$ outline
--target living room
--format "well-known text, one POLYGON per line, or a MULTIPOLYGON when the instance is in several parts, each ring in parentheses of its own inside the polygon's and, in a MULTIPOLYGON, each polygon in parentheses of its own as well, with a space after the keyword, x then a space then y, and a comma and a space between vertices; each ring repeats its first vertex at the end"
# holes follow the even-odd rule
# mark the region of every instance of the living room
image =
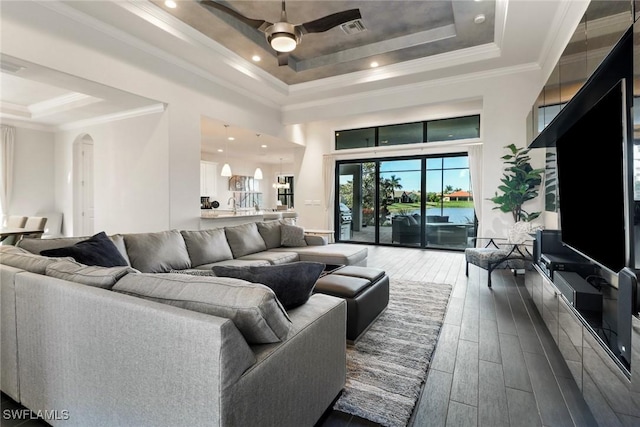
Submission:
MULTIPOLYGON (((474 140, 416 148, 411 151, 388 151, 387 155, 428 151, 435 153, 465 152, 470 144, 482 143, 486 165, 500 158, 506 143, 525 144, 527 131, 525 119, 554 62, 581 13, 579 6, 545 2, 536 13, 555 15, 561 7, 568 24, 558 27, 555 47, 550 40, 546 51, 535 51, 532 58, 517 58, 506 64, 499 63, 520 50, 520 32, 543 32, 543 28, 525 28, 536 23, 526 17, 527 3, 515 2, 498 43, 482 47, 479 52, 465 52, 463 63, 477 58, 494 64, 485 71, 469 72, 457 77, 455 67, 428 69, 408 77, 400 70, 383 82, 394 90, 379 90, 375 77, 382 69, 367 71, 359 80, 347 79, 349 92, 369 91, 366 96, 359 94, 335 96, 343 80, 335 80, 321 87, 310 85, 287 89, 258 87, 259 82, 240 73, 232 73, 233 80, 221 86, 202 76, 189 75, 185 67, 162 63, 156 55, 138 53, 130 44, 118 42, 86 25, 77 25, 78 16, 71 9, 62 14, 51 9, 65 5, 54 3, 45 8, 30 4, 8 3, 3 14, 3 31, 12 36, 3 37, 3 56, 16 58, 80 78, 87 84, 94 82, 151 100, 146 106, 164 104, 164 111, 86 128, 39 133, 30 130, 30 153, 38 152, 39 158, 16 149, 16 173, 25 175, 27 170, 39 170, 38 176, 20 176, 15 179, 16 187, 29 182, 33 190, 22 192, 19 186, 14 193, 29 195, 29 203, 22 210, 60 211, 64 213, 66 233, 73 229, 72 189, 67 179, 70 171, 72 145, 80 135, 89 134, 95 145, 96 171, 94 178, 95 194, 95 229, 123 232, 196 227, 199 215, 199 169, 202 117, 213 117, 234 126, 282 138, 305 147, 290 169, 296 174, 296 192, 305 199, 320 200, 324 207, 325 194, 318 178, 323 175, 321 157, 326 154, 339 155, 331 149, 334 130, 481 113, 481 138, 474 140), (143 58, 151 63, 146 68, 130 62, 143 58), (269 89, 269 98, 249 96, 248 91, 260 94, 269 89), (159 70, 176 73, 173 79, 158 74, 159 70), (93 37, 100 38, 96 47, 86 45, 93 37), (44 33, 45 27, 55 22, 52 33, 44 33), (55 169, 49 161, 56 158, 55 169), (306 101, 312 95, 315 102, 306 101)), ((311 228, 330 228, 332 212, 297 203, 301 225, 311 228)), ((487 202, 482 204, 479 234, 501 233, 504 220, 487 202)), ((492 194, 501 174, 498 168, 485 167, 483 171, 483 194, 492 194)))
MULTIPOLYGON (((323 183, 325 157, 333 161, 364 157, 467 153, 472 146, 482 145, 482 187, 475 193, 480 202, 478 235, 504 236, 511 220, 485 199, 493 194, 501 177, 500 159, 506 144, 526 145, 529 139, 527 116, 585 10, 587 2, 496 2, 495 42, 412 63, 367 70, 319 82, 288 85, 267 76, 259 68, 223 49, 210 54, 199 39, 188 38, 191 33, 167 32, 153 20, 163 13, 134 3, 93 5, 83 4, 14 2, 2 5, 2 59, 6 61, 58 73, 95 94, 113 89, 131 95, 132 114, 116 120, 84 126, 77 118, 72 126, 52 127, 29 125, 3 117, 3 124, 16 126, 15 177, 11 213, 63 212, 63 235, 73 236, 79 219, 73 207, 73 145, 88 135, 95 149, 95 231, 113 233, 142 233, 173 229, 192 230, 200 229, 200 168, 203 117, 286 141, 297 155, 284 167, 296 177, 298 224, 308 229, 334 229, 334 204, 323 183), (482 117, 480 138, 407 147, 380 147, 339 152, 333 148, 335 130, 474 115, 482 117), (189 63, 199 51, 201 62, 189 63), (320 205, 306 204, 302 200, 318 200, 320 205), (143 40, 157 36, 156 45, 143 40), (182 48, 186 57, 175 56, 182 48)), ((439 271, 450 282, 459 281, 463 255, 457 252, 444 264, 453 266, 450 273, 439 271)), ((453 294, 463 306, 466 288, 481 278, 472 278, 453 294)), ((261 165, 270 177, 278 171, 278 165, 261 165)), ((544 153, 533 152, 534 163, 544 165, 544 153)), ((470 304, 487 295, 471 293, 470 304)), ((382 267, 384 255, 371 256, 382 267)), ((538 200, 532 210, 541 210, 544 201, 538 200)), ((434 282, 436 278, 435 271, 424 276, 434 282)), ((550 214, 546 220, 552 225, 556 219, 550 214)))

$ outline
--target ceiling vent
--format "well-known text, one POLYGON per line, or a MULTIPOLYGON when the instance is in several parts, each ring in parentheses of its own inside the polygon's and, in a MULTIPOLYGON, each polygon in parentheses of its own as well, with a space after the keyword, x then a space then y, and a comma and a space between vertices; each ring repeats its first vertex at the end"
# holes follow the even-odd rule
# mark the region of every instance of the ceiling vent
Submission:
POLYGON ((12 73, 16 73, 26 68, 25 67, 20 65, 19 65, 6 61, 0 61, 0 70, 12 73))
POLYGON ((364 24, 361 19, 357 19, 340 25, 340 27, 346 34, 351 35, 366 31, 366 28, 364 24))

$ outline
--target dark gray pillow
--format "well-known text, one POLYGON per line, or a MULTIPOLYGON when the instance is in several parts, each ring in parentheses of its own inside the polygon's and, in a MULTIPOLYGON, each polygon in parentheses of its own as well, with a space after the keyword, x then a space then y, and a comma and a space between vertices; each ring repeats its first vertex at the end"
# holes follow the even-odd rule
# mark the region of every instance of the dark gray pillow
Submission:
POLYGON ((285 309, 290 309, 306 303, 311 295, 317 280, 325 267, 325 263, 301 261, 286 264, 265 266, 234 267, 230 266, 215 266, 211 268, 217 276, 241 279, 254 283, 259 283, 267 286, 273 290, 276 296, 285 309))
POLYGON ((79 263, 90 266, 112 267, 125 266, 129 265, 120 252, 111 239, 107 236, 105 232, 100 232, 87 239, 74 244, 74 245, 62 248, 43 250, 39 254, 51 257, 72 257, 79 263))

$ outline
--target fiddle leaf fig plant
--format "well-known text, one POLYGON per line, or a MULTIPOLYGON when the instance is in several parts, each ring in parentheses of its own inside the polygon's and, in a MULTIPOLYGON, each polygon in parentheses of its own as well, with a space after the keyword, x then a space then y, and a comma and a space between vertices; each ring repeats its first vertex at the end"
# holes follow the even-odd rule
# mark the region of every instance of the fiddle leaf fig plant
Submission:
POLYGON ((507 213, 511 213, 515 222, 523 221, 528 222, 538 218, 541 212, 532 212, 530 213, 523 209, 524 204, 538 196, 538 190, 542 181, 544 169, 535 169, 530 165, 529 149, 516 147, 513 143, 504 147, 511 152, 501 157, 505 164, 504 173, 501 179, 502 185, 499 185, 494 197, 488 199, 497 205, 494 209, 498 209, 503 212, 507 213))

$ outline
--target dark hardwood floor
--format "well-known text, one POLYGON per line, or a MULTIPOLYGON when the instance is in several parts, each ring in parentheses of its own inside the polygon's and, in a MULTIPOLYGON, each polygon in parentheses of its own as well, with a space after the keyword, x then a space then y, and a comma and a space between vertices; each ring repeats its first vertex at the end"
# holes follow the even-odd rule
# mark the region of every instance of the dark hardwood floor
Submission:
MULTIPOLYGON (((448 283, 454 286, 443 326, 420 401, 411 419, 411 425, 418 427, 441 426, 570 426, 583 427, 597 424, 524 286, 524 276, 515 276, 508 270, 497 270, 492 275, 493 287, 487 288, 487 272, 474 266, 470 266, 469 278, 465 276, 464 254, 460 252, 437 251, 370 246, 368 265, 385 269, 391 278, 391 287, 395 278, 428 282, 448 283)), ((332 411, 319 423, 318 427, 346 426, 351 427, 376 425, 365 420, 332 411)))
MULTIPOLYGON (((369 246, 369 266, 381 268, 388 272, 393 286, 393 278, 427 282, 448 283, 454 286, 445 318, 423 393, 411 420, 411 425, 418 427, 439 426, 572 426, 581 427, 597 425, 566 365, 524 287, 524 276, 513 276, 510 271, 500 270, 493 273, 493 289, 486 286, 487 272, 471 265, 469 278, 465 276, 464 253, 456 252, 369 246)), ((328 411, 316 427, 343 427, 376 426, 369 421, 334 411, 328 411)), ((42 420, 9 420, 2 418, 1 426, 47 426, 42 420)), ((23 407, 2 393, 2 409, 19 409, 23 407)))

